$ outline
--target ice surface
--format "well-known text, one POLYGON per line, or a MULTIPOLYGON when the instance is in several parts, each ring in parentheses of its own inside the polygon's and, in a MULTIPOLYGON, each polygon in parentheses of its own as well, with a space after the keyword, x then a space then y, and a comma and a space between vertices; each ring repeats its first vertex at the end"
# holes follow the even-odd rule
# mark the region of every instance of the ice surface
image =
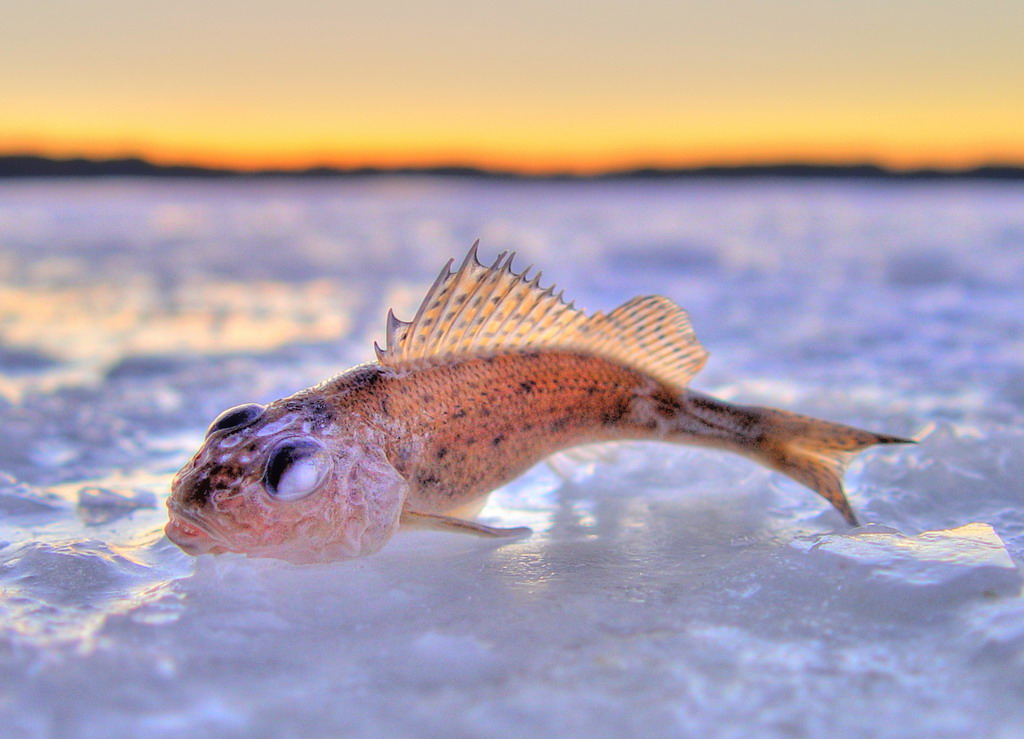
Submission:
POLYGON ((950 583, 969 576, 979 576, 990 590, 995 590, 998 582, 1002 581, 1012 589, 1019 585, 1017 568, 1001 540, 989 524, 971 523, 954 529, 924 532, 915 536, 905 536, 895 530, 880 526, 870 526, 849 534, 829 534, 812 537, 813 543, 807 551, 837 555, 844 560, 866 568, 873 579, 883 582, 917 587, 950 583))
POLYGON ((99 487, 91 486, 82 488, 78 494, 77 510, 80 518, 87 524, 94 525, 107 523, 125 516, 140 508, 152 508, 157 506, 157 497, 152 491, 117 491, 99 487))
POLYGON ((0 185, 0 726, 15 736, 535 736, 1017 736, 1024 733, 1024 603, 1019 566, 1024 550, 1024 192, 1020 185, 733 182, 524 184, 450 180, 370 178, 351 182, 26 182, 0 185), (713 358, 694 385, 727 399, 778 406, 919 439, 919 445, 868 451, 848 471, 852 502, 868 525, 852 530, 817 496, 742 459, 693 449, 633 443, 559 458, 498 491, 481 515, 491 524, 532 526, 530 538, 496 542, 435 532, 403 533, 376 556, 332 565, 300 566, 234 556, 188 558, 162 536, 168 480, 200 442, 209 420, 226 407, 285 395, 371 357, 388 306, 406 319, 439 267, 480 237, 484 255, 515 247, 588 309, 610 308, 636 294, 663 293, 685 305, 713 358))

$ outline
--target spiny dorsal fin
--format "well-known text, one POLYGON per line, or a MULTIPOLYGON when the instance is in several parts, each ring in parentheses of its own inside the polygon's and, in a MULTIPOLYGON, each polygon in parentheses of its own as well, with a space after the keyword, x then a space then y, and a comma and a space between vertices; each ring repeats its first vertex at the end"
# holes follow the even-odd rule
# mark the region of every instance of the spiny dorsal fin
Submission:
POLYGON ((408 363, 503 352, 549 350, 573 351, 598 356, 643 372, 680 389, 703 367, 708 355, 697 339, 686 312, 670 300, 660 296, 635 297, 607 315, 599 312, 590 317, 554 292, 554 287, 540 288, 540 272, 530 279, 528 268, 516 274, 511 267, 515 253, 502 252, 490 268, 483 266, 477 259, 478 242, 473 245, 458 270, 452 271, 453 259, 445 265, 411 322, 400 321, 389 311, 387 327, 387 349, 374 345, 381 365, 396 367, 408 363))

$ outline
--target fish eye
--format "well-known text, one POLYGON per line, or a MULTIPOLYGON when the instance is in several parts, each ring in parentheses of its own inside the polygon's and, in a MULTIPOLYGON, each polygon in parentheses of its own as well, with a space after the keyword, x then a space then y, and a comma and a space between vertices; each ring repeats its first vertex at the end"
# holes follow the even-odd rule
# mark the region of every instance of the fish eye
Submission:
POLYGON ((215 432, 219 431, 239 429, 256 421, 263 414, 264 406, 254 403, 249 403, 233 407, 222 412, 209 427, 206 436, 208 437, 215 432))
POLYGON ((268 457, 263 480, 265 489, 274 498, 280 500, 296 500, 310 494, 320 486, 330 468, 330 458, 322 445, 315 441, 306 439, 286 439, 277 445, 268 457))

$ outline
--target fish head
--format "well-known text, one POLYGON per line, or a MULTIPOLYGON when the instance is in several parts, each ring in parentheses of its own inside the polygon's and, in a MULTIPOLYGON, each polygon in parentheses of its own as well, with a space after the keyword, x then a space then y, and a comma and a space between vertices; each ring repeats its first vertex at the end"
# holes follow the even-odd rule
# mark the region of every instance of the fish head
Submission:
POLYGON ((396 530, 406 491, 405 481, 390 465, 370 426, 356 414, 342 414, 317 397, 290 398, 266 405, 246 404, 225 411, 211 424, 201 448, 174 477, 168 502, 169 520, 164 530, 169 539, 190 554, 237 552, 256 557, 273 557, 300 563, 332 561, 369 554, 380 548, 396 530))

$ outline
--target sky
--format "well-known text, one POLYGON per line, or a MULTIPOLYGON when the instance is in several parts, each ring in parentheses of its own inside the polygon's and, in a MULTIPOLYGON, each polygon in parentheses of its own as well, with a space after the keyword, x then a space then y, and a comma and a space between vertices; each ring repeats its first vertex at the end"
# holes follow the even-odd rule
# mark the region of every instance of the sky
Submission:
POLYGON ((869 161, 895 167, 968 166, 991 162, 1024 163, 1024 3, 1019 0, 771 0, 664 1, 546 0, 488 3, 477 0, 360 0, 176 0, 6 0, 0 30, 0 152, 29 152, 60 156, 144 156, 159 162, 241 167, 465 164, 532 171, 594 171, 622 167, 802 161, 839 163, 869 161))

